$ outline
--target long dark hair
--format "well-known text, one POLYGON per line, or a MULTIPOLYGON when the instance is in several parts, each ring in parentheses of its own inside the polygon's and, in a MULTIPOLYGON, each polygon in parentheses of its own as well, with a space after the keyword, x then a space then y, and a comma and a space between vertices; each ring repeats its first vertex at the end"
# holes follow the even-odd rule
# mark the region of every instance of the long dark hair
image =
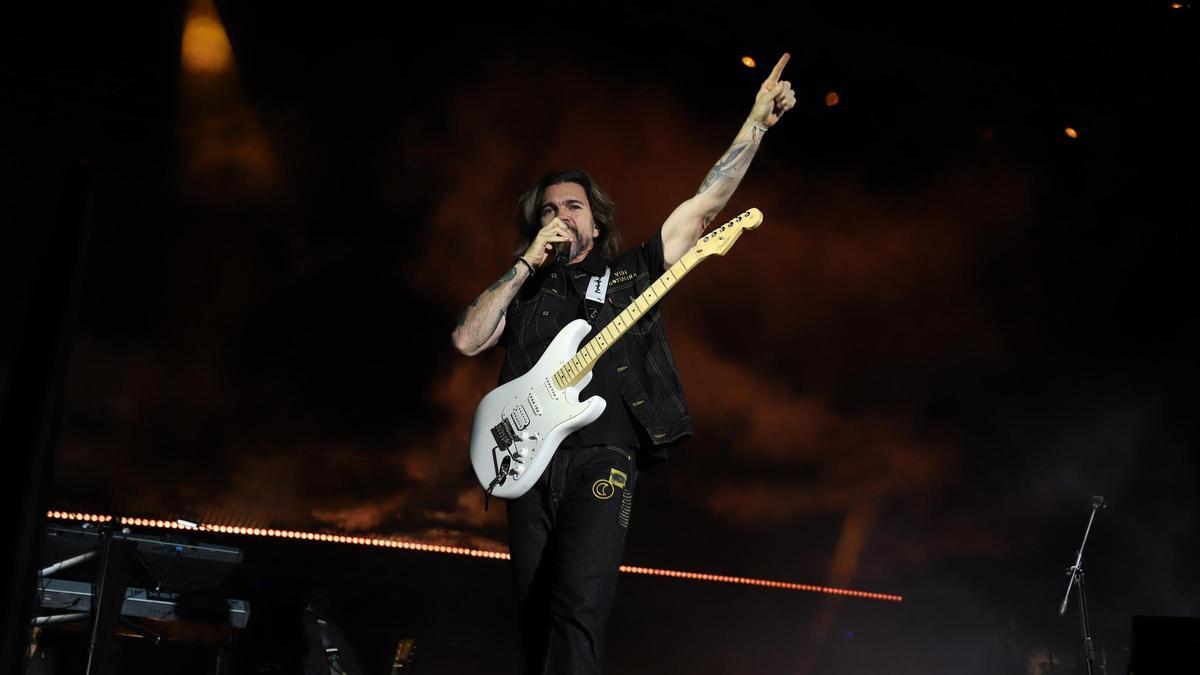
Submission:
POLYGON ((585 191, 599 234, 595 242, 607 260, 613 260, 619 252, 621 237, 615 222, 616 205, 609 195, 597 185, 587 173, 579 169, 555 171, 544 176, 537 185, 520 196, 518 203, 516 256, 525 252, 542 226, 540 219, 540 209, 545 191, 551 186, 563 183, 574 183, 580 185, 585 191))

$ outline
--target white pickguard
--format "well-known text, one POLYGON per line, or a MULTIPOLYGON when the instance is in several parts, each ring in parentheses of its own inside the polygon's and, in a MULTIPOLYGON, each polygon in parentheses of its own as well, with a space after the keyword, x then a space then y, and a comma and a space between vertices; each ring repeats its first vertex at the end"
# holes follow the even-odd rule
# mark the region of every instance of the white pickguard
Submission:
POLYGON ((503 482, 492 489, 492 495, 507 499, 519 498, 535 483, 548 465, 560 442, 572 433, 596 420, 604 411, 607 402, 596 395, 580 403, 578 393, 591 381, 592 373, 588 372, 577 385, 560 389, 554 382, 554 372, 575 355, 578 346, 591 328, 585 320, 578 319, 565 326, 552 341, 536 364, 525 374, 495 389, 482 399, 476 411, 470 437, 470 457, 479 481, 487 488, 496 477, 498 465, 508 456, 510 470, 503 482), (505 440, 512 439, 512 445, 506 449, 498 446, 496 432, 505 440))

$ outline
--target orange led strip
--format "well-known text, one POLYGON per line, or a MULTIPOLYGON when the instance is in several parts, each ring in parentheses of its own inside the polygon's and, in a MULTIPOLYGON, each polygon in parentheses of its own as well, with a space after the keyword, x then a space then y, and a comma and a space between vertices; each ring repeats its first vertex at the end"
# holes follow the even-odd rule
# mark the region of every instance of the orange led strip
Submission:
MULTIPOLYGON (((123 517, 120 522, 125 525, 153 528, 204 531, 226 534, 279 538, 370 546, 502 560, 510 559, 509 553, 467 548, 426 544, 396 539, 387 539, 262 528, 207 524, 191 525, 169 520, 128 517, 123 517)), ((904 596, 848 589, 742 577, 622 565, 618 568, 623 573, 778 589, 799 591, 894 602, 902 602, 904 596)), ((95 522, 113 522, 113 516, 57 511, 51 511, 46 514, 49 519, 95 522)))
MULTIPOLYGON (((129 526, 211 532, 226 534, 351 544, 467 556, 480 558, 509 559, 509 553, 457 547, 425 544, 397 539, 385 539, 274 529, 211 524, 198 524, 194 527, 176 521, 131 517, 122 517, 121 523, 129 526)), ((111 522, 114 517, 56 511, 49 511, 46 517, 61 520, 79 520, 95 522, 111 522)))
POLYGON ((619 569, 624 573, 667 577, 710 582, 733 584, 809 592, 896 602, 902 602, 904 596, 839 588, 761 579, 712 574, 621 565, 619 569))
POLYGON ((112 516, 88 514, 69 512, 51 511, 47 513, 47 517, 52 519, 67 520, 78 520, 92 522, 112 522, 112 516))

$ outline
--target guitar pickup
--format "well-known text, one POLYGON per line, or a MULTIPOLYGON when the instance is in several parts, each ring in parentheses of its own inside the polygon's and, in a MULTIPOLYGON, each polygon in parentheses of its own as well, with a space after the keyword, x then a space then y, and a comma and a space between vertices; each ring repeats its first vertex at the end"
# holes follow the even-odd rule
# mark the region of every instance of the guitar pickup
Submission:
POLYGON ((512 424, 517 431, 523 430, 530 425, 530 419, 527 412, 523 406, 518 405, 513 408, 510 415, 512 424))

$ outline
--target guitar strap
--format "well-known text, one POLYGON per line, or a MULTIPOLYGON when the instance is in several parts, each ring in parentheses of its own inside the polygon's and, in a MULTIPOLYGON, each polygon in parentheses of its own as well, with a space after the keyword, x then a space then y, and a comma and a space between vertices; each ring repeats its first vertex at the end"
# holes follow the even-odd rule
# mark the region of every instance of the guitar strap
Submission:
POLYGON ((583 308, 585 320, 590 324, 594 323, 595 318, 604 304, 611 271, 607 265, 603 276, 592 276, 588 283, 583 308))

